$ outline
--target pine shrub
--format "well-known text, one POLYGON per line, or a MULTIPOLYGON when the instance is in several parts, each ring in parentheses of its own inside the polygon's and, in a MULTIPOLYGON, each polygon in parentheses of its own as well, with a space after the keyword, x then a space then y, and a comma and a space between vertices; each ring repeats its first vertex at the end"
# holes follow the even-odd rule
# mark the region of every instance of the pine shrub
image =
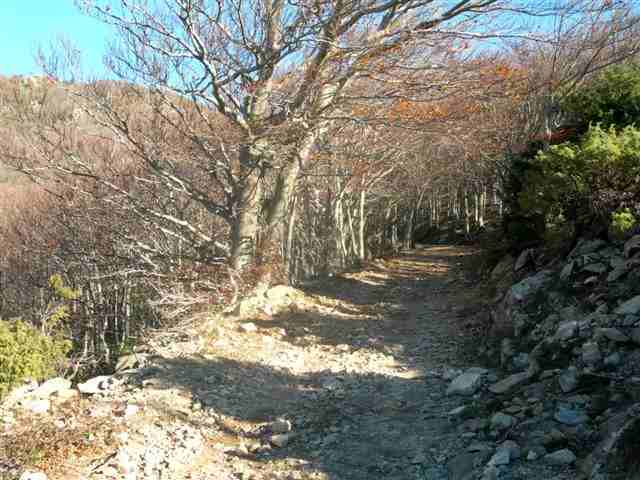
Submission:
POLYGON ((59 337, 48 337, 33 327, 19 319, 8 321, 0 319, 0 398, 6 395, 11 389, 27 379, 40 380, 47 378, 55 374, 63 364, 67 354, 71 348, 71 342, 59 337))

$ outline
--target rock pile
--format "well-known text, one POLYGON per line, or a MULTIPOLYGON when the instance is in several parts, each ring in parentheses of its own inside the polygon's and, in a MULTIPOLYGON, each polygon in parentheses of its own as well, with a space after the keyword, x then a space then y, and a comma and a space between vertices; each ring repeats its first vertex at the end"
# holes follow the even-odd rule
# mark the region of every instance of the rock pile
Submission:
MULTIPOLYGON (((640 236, 635 236, 621 246, 600 240, 582 240, 562 263, 553 268, 531 273, 510 287, 499 298, 493 311, 494 334, 506 334, 499 350, 489 352, 492 357, 499 358, 504 377, 493 383, 479 373, 466 372, 451 382, 450 392, 475 396, 474 403, 487 417, 467 420, 477 439, 496 441, 502 439, 512 443, 499 445, 485 467, 482 478, 528 478, 525 473, 531 465, 541 462, 556 466, 577 466, 576 477, 600 480, 619 478, 617 474, 637 468, 640 457, 640 422, 637 414, 640 409, 640 262, 640 236)), ((526 260, 507 258, 496 267, 503 273, 510 271, 505 265, 519 266, 521 270, 532 263, 532 252, 526 251, 526 260)))

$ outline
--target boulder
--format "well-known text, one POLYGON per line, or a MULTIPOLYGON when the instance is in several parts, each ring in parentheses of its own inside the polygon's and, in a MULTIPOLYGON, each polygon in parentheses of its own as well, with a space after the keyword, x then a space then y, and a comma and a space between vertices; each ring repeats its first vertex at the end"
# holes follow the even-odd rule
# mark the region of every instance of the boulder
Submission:
POLYGON ((508 451, 510 459, 513 460, 520 458, 522 454, 520 446, 516 442, 512 440, 507 440, 500 445, 499 449, 504 449, 508 451))
POLYGON ((596 336, 600 338, 605 338, 614 342, 618 342, 622 343, 630 341, 629 337, 616 328, 600 328, 596 330, 596 336))
POLYGON ((493 281, 497 281, 508 275, 512 274, 514 263, 514 258, 510 255, 505 255, 494 268, 491 273, 491 278, 493 281))
POLYGON ((624 254, 628 259, 634 255, 638 252, 640 252, 640 235, 635 235, 626 242, 624 246, 624 254))
POLYGON ((514 426, 517 422, 516 418, 510 415, 506 414, 502 412, 496 412, 491 418, 490 423, 491 427, 497 430, 505 430, 514 426))
POLYGON ((21 406, 25 409, 33 413, 38 414, 43 414, 48 412, 51 406, 49 399, 35 398, 33 399, 26 399, 21 402, 21 406))
POLYGON ((506 393, 519 386, 529 381, 531 377, 528 372, 521 372, 509 376, 498 382, 490 386, 489 389, 492 393, 497 394, 502 394, 506 393))
POLYGON ((22 473, 22 474, 19 478, 19 480, 48 480, 48 478, 46 474, 42 472, 37 472, 28 470, 22 473))
POLYGON ((569 261, 569 262, 565 264, 560 273, 560 278, 565 281, 569 279, 572 275, 576 266, 576 262, 574 261, 569 261))
POLYGON ((482 378, 485 374, 480 372, 467 371, 453 380, 447 389, 447 395, 466 395, 464 396, 473 395, 479 389, 482 384, 482 378))
POLYGON ((488 465, 493 466, 508 465, 511 459, 509 450, 499 447, 488 463, 488 465))
POLYGON ((532 276, 526 278, 511 287, 510 294, 515 301, 522 302, 526 300, 539 291, 552 280, 551 272, 547 270, 543 270, 532 276))
POLYGON ((269 438, 270 443, 277 447, 281 448, 286 446, 296 435, 293 433, 286 433, 273 435, 269 438))
POLYGON ((558 341, 565 341, 577 336, 578 332, 578 321, 566 321, 559 324, 556 332, 554 338, 558 341))
POLYGON ((523 269, 534 261, 534 256, 535 250, 530 248, 531 249, 526 249, 522 251, 515 263, 514 267, 514 271, 518 271, 523 269))
POLYGON ((576 367, 571 366, 564 372, 559 376, 559 382, 561 389, 564 393, 568 393, 572 391, 577 387, 578 383, 578 372, 576 367))
POLYGON ((599 262, 594 262, 596 263, 592 263, 585 265, 582 269, 583 271, 592 273, 599 274, 605 273, 608 269, 607 265, 603 263, 599 262))
POLYGON ((569 254, 569 258, 573 258, 594 253, 603 248, 608 244, 605 241, 600 239, 588 240, 584 239, 580 239, 577 244, 573 251, 569 254))
POLYGON ((604 365, 607 367, 613 368, 619 366, 622 360, 621 356, 618 352, 614 352, 606 357, 604 360, 604 365))
POLYGON ((139 354, 133 354, 121 355, 117 361, 115 371, 118 372, 135 368, 141 365, 142 361, 144 360, 144 356, 139 354))
POLYGON ((636 315, 640 313, 640 295, 638 295, 628 300, 615 309, 615 313, 619 315, 636 315))
POLYGON ((583 345, 581 354, 583 362, 588 365, 592 365, 601 362, 602 356, 598 344, 594 342, 588 342, 583 345))
POLYGON ((106 391, 113 385, 114 381, 113 377, 109 376, 99 376, 91 379, 77 386, 78 390, 82 393, 89 394, 95 394, 102 393, 106 391))
POLYGON ((279 419, 272 423, 271 423, 269 427, 271 432, 275 434, 287 433, 292 430, 292 425, 290 421, 283 419, 279 419))
POLYGON ((576 459, 577 459, 575 455, 571 450, 567 449, 563 449, 548 454, 544 456, 544 460, 550 464, 559 465, 569 465, 575 463, 576 459))
POLYGON ((614 416, 607 421, 601 433, 602 440, 596 447, 584 463, 583 467, 590 480, 605 480, 617 478, 634 478, 638 476, 629 476, 629 460, 634 460, 638 457, 633 458, 638 449, 638 438, 640 438, 640 404, 634 404, 627 410, 614 416))
POLYGON ((584 423, 589 419, 585 412, 579 409, 560 405, 554 415, 554 419, 560 423, 571 426, 575 426, 584 423))
POLYGON ((240 329, 245 332, 248 333, 252 333, 257 332, 258 328, 255 324, 251 322, 246 322, 248 323, 244 323, 240 324, 240 329))
POLYGON ((68 380, 61 377, 57 377, 46 381, 28 395, 37 398, 47 398, 54 394, 61 391, 71 389, 71 382, 68 380))

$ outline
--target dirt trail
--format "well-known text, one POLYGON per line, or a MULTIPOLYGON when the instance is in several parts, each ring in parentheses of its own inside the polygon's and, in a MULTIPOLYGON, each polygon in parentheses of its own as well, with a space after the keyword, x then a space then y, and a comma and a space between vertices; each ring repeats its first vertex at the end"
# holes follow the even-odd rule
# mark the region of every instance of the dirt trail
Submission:
POLYGON ((185 355, 185 351, 195 350, 188 337, 157 348, 164 354, 153 362, 157 373, 145 381, 147 386, 142 393, 149 404, 150 384, 160 392, 176 394, 166 398, 163 407, 169 416, 178 416, 176 398, 190 399, 214 423, 205 434, 211 457, 186 478, 255 478, 397 479, 426 478, 435 480, 449 478, 446 460, 468 441, 460 436, 445 414, 462 403, 461 399, 444 395, 452 368, 463 365, 459 319, 474 312, 472 300, 457 271, 462 257, 473 253, 461 247, 437 246, 416 250, 398 258, 373 262, 365 271, 343 275, 303 288, 305 295, 294 306, 295 310, 275 315, 258 315, 242 321, 254 323, 258 330, 237 333, 238 325, 220 324, 196 355, 185 355), (285 447, 268 448, 268 423, 280 417, 292 421, 294 434, 285 447))
MULTIPOLYGON (((474 466, 450 460, 463 451, 473 438, 462 434, 447 414, 465 400, 445 393, 449 381, 467 362, 463 356, 465 336, 459 326, 473 316, 476 304, 461 274, 462 257, 473 254, 469 248, 436 246, 415 250, 397 258, 372 262, 364 271, 340 275, 297 290, 291 306, 277 313, 261 311, 243 319, 222 318, 185 330, 159 333, 151 342, 147 365, 131 371, 117 389, 83 399, 78 408, 91 418, 102 418, 113 425, 111 437, 117 441, 104 449, 101 458, 80 459, 68 464, 62 474, 50 473, 49 478, 153 480, 208 479, 324 479, 328 480, 409 479, 445 480, 466 478, 474 466), (274 439, 274 421, 280 419, 281 431, 292 430, 274 439)), ((69 414, 63 420, 55 410, 52 415, 61 425, 76 422, 69 414)))

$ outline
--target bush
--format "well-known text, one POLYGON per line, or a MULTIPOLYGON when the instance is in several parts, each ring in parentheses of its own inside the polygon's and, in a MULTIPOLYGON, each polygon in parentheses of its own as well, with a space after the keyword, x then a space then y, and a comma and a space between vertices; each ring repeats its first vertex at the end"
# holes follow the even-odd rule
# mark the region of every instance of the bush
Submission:
POLYGON ((569 143, 553 146, 539 153, 531 162, 536 168, 530 169, 519 196, 519 206, 522 211, 542 215, 549 221, 561 224, 568 222, 575 227, 576 236, 588 233, 587 229, 603 230, 610 226, 613 212, 630 209, 629 213, 635 212, 640 204, 640 129, 629 126, 617 131, 613 126, 605 130, 599 126, 592 126, 578 144, 569 143))
POLYGON ((629 235, 633 230, 637 223, 637 219, 631 212, 629 208, 625 208, 625 209, 612 213, 611 218, 610 230, 614 238, 623 239, 629 235))
POLYGON ((0 320, 0 398, 7 394, 9 390, 27 379, 41 380, 53 376, 62 365, 65 358, 71 347, 71 342, 58 337, 47 337, 31 326, 20 320, 8 321, 0 320))
POLYGON ((606 129, 612 126, 619 128, 640 123, 640 65, 631 63, 611 66, 595 77, 586 85, 568 96, 561 106, 563 110, 580 122, 586 125, 594 125, 599 124, 606 129))

